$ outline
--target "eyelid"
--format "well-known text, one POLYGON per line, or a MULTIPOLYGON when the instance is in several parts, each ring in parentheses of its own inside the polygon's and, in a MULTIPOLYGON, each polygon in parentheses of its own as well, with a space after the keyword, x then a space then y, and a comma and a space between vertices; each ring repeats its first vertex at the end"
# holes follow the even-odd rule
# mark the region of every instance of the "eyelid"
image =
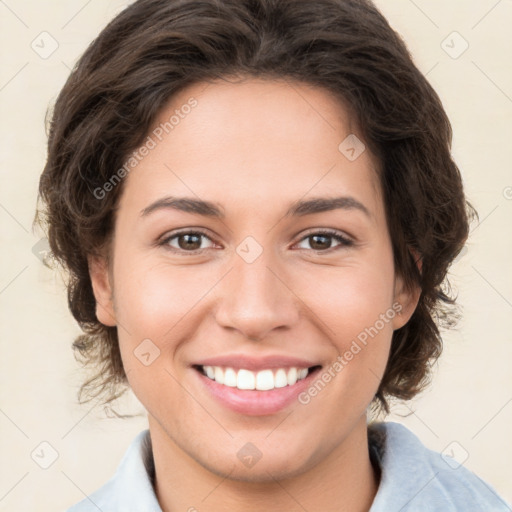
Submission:
POLYGON ((317 234, 323 234, 328 235, 337 236, 351 242, 355 243, 354 238, 345 232, 343 231, 332 228, 322 228, 316 227, 318 228, 310 228, 303 233, 299 241, 309 236, 317 234))

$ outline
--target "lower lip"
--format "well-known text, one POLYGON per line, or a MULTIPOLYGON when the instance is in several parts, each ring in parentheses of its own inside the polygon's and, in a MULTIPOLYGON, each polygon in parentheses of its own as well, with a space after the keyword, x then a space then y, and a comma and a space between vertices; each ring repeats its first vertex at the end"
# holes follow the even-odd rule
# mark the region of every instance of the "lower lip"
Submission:
POLYGON ((255 416, 260 415, 268 415, 276 413, 282 410, 295 401, 300 393, 309 387, 312 379, 319 369, 319 368, 309 373, 306 378, 299 380, 292 386, 288 385, 284 387, 265 391, 253 390, 241 390, 235 387, 231 387, 220 384, 206 376, 196 369, 193 370, 198 376, 201 382, 215 399, 226 407, 238 413, 255 416))

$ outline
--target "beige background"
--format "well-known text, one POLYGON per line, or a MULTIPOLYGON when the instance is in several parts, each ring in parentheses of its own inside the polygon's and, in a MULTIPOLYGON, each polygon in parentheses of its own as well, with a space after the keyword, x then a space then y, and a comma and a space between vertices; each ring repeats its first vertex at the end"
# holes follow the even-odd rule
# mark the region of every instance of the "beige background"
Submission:
MULTIPOLYGON (((143 409, 131 395, 121 411, 142 413, 132 420, 109 419, 101 407, 76 405, 76 389, 84 376, 73 359, 70 343, 78 331, 68 311, 61 279, 43 266, 32 250, 42 236, 31 232, 38 178, 45 161, 45 110, 55 99, 77 57, 125 2, 94 0, 0 0, 0 29, 2 64, 0 71, 1 166, 0 213, 3 261, 0 270, 1 343, 0 376, 0 511, 24 511, 53 512, 65 509, 99 487, 111 477, 132 438, 147 425, 143 409), (52 37, 59 45, 54 53, 43 60, 30 46, 35 39, 39 52, 51 50, 52 37), (47 441, 59 455, 49 469, 42 469, 31 457, 40 462, 51 461, 52 450, 40 442, 47 441)), ((469 198, 480 212, 481 223, 473 228, 467 252, 458 260, 451 273, 466 315, 457 330, 445 335, 445 351, 436 370, 433 386, 412 402, 396 407, 390 419, 408 425, 431 449, 449 452, 497 489, 508 501, 512 503, 512 443, 510 433, 512 422, 512 264, 512 169, 512 73, 511 0, 448 1, 436 0, 378 0, 377 4, 408 45, 417 64, 437 90, 452 121, 454 132, 453 154, 463 173, 469 198), (464 39, 470 46, 459 58, 452 58, 464 48, 464 39)))

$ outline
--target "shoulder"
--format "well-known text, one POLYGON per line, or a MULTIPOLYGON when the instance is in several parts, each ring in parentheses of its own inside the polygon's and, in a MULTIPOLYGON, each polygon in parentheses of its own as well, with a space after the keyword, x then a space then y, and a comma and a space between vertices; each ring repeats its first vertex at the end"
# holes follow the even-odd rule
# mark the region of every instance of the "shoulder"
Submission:
POLYGON ((404 426, 394 422, 383 423, 369 423, 368 430, 370 447, 378 461, 381 468, 381 482, 370 512, 377 512, 393 510, 409 511, 418 510, 437 512, 467 511, 484 511, 508 512, 512 510, 490 485, 449 456, 429 449, 423 445, 416 435, 404 426))
POLYGON ((101 510, 107 512, 162 512, 153 489, 151 470, 153 460, 149 430, 144 430, 137 435, 128 448, 113 477, 100 488, 70 508, 65 512, 97 512, 101 510))
POLYGON ((112 498, 115 494, 115 483, 114 479, 111 479, 99 489, 86 497, 65 511, 68 512, 96 512, 99 510, 109 510, 108 508, 111 504, 112 498))

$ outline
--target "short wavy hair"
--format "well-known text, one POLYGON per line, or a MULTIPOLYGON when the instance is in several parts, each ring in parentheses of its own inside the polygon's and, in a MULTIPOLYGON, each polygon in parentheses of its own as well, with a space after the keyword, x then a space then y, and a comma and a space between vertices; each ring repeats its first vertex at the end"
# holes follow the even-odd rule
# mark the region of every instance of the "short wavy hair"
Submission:
POLYGON ((439 328, 456 324, 459 310, 447 284, 447 271, 468 237, 470 219, 477 213, 465 199, 460 172, 451 155, 452 129, 439 97, 416 66, 403 41, 369 0, 138 0, 115 17, 101 32, 77 62, 54 105, 49 125, 47 161, 40 179, 37 221, 45 228, 53 256, 66 270, 69 308, 84 333, 73 342, 76 358, 96 370, 81 386, 78 398, 81 403, 101 396, 105 405, 122 394, 127 389, 116 329, 99 323, 88 267, 88 255, 99 254, 111 238, 114 227, 114 214, 122 189, 122 182, 100 198, 93 192, 107 183, 145 138, 162 108, 177 92, 194 83, 235 76, 271 79, 279 78, 316 86, 335 94, 349 109, 367 146, 379 162, 379 173, 396 270, 408 287, 421 287, 419 302, 409 322, 393 333, 388 363, 372 404, 389 412, 388 398, 410 399, 430 382, 431 370, 443 347, 439 328), (420 255, 421 272, 412 254, 420 255))

